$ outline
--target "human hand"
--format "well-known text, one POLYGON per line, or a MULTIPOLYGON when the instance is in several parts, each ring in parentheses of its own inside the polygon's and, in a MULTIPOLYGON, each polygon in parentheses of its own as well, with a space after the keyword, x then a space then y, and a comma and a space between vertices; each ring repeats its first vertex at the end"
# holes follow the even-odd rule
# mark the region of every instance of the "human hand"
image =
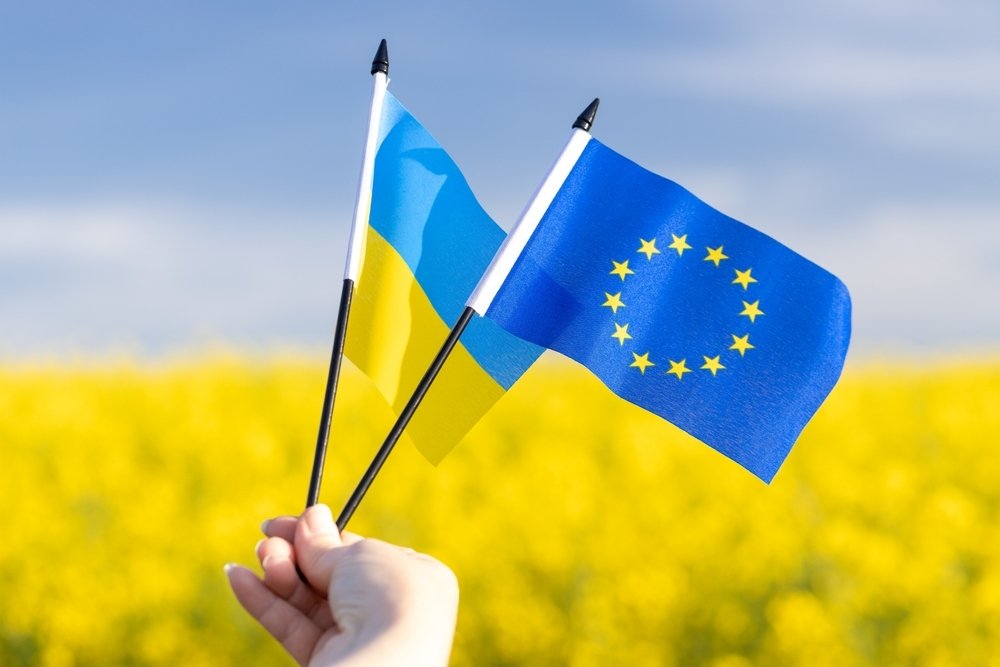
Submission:
POLYGON ((339 532, 326 505, 309 507, 301 517, 280 517, 264 523, 263 530, 268 537, 257 544, 257 555, 264 571, 263 581, 247 568, 228 564, 226 570, 231 587, 242 606, 276 638, 299 664, 314 667, 331 665, 376 667, 401 665, 435 667, 447 665, 456 620, 458 596, 457 581, 449 568, 431 557, 381 541, 339 532), (295 571, 297 564, 310 584, 303 583, 295 571))

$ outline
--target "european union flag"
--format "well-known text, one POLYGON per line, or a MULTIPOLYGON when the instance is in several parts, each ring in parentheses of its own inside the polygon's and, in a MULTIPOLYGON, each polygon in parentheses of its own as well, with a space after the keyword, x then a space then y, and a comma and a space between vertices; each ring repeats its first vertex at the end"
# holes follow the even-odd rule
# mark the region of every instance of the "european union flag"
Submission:
POLYGON ((650 172, 591 138, 562 183, 484 314, 515 335, 562 353, 590 368, 614 393, 664 418, 733 459, 769 483, 803 428, 834 386, 842 370, 850 335, 850 297, 844 284, 833 275, 764 234, 717 211, 675 183, 650 172))

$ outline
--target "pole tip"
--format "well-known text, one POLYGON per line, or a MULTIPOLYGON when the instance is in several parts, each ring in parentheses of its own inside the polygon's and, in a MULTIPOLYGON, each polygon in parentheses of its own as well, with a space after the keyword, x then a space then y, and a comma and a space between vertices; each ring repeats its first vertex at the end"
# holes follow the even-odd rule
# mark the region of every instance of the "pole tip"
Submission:
POLYGON ((380 71, 388 76, 389 66, 387 43, 386 39, 382 39, 372 62, 371 73, 373 75, 380 71))
POLYGON ((600 101, 599 98, 595 98, 578 117, 571 127, 576 128, 589 132, 594 122, 600 101))

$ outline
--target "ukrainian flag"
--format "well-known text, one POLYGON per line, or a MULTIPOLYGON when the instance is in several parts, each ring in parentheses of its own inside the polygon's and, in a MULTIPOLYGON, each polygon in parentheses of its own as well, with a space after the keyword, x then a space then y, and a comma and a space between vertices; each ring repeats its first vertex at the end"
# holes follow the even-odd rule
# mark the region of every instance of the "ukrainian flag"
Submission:
MULTIPOLYGON (((464 309, 465 302, 507 234, 482 210, 457 165, 425 129, 392 95, 386 92, 382 108, 363 267, 356 286, 345 350, 347 357, 369 376, 398 415, 464 309)), ((428 460, 437 464, 539 356, 544 349, 514 337, 489 320, 475 316, 406 429, 409 436, 428 460)))

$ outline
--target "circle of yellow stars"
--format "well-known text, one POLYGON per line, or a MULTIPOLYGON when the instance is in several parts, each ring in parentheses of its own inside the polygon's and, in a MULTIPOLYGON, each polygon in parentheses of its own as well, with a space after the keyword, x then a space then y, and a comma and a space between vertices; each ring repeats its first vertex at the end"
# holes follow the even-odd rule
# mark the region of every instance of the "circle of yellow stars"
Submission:
MULTIPOLYGON (((625 321, 627 314, 627 306, 622 299, 622 290, 615 293, 605 292, 602 307, 610 308, 613 318, 614 332, 609 336, 617 341, 620 347, 624 347, 626 341, 634 338, 629 331, 630 322, 625 321), (625 309, 620 317, 618 311, 625 309)), ((657 246, 657 238, 639 239, 640 246, 635 253, 645 256, 646 262, 651 262, 654 256, 666 251, 675 251, 680 258, 686 250, 695 250, 688 242, 688 235, 671 234, 671 241, 662 252, 657 246)), ((759 283, 751 267, 741 269, 733 267, 735 276, 731 283, 740 287, 745 295, 753 284, 759 283)), ((750 332, 739 335, 731 333, 731 342, 727 349, 736 353, 742 358, 755 347, 750 341, 750 332)), ((747 318, 747 329, 756 322, 757 318, 766 314, 760 307, 760 299, 752 301, 742 300, 743 309, 738 315, 747 318)), ((670 366, 664 373, 675 376, 679 382, 688 374, 696 372, 694 368, 688 367, 687 357, 678 360, 667 359, 665 364, 670 366)), ((713 356, 702 354, 703 363, 696 369, 705 371, 714 377, 727 368, 722 362, 722 353, 713 356)), ((637 369, 643 376, 649 368, 657 367, 658 363, 651 360, 649 351, 640 354, 633 351, 629 367, 637 369)), ((712 262, 717 269, 723 268, 723 263, 731 259, 725 254, 723 244, 717 247, 706 246, 703 261, 712 262)), ((631 257, 622 261, 612 260, 613 269, 608 274, 617 276, 623 284, 628 277, 637 274, 630 265, 631 257)))

